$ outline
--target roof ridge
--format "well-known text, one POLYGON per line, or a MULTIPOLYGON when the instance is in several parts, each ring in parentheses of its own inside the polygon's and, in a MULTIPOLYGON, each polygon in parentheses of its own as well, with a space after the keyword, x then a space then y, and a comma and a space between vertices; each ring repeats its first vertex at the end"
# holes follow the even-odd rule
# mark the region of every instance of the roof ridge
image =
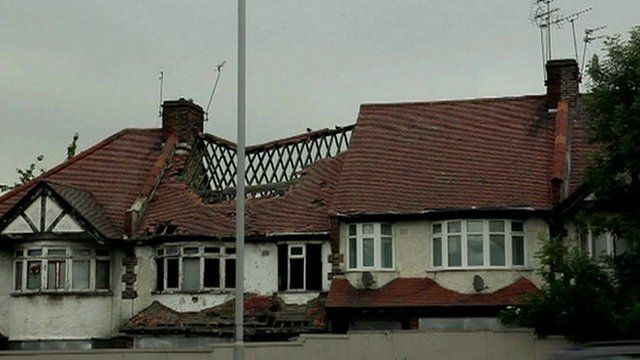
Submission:
POLYGON ((361 104, 361 108, 397 106, 426 105, 432 105, 451 104, 464 103, 487 102, 502 100, 510 100, 508 101, 516 100, 529 99, 542 98, 546 96, 545 94, 531 94, 527 95, 501 96, 495 97, 491 96, 487 97, 470 98, 464 99, 453 99, 431 100, 418 101, 398 102, 365 103, 361 104))
POLYGON ((64 161, 27 182, 13 189, 0 197, 0 203, 17 193, 48 177, 85 158, 90 155, 121 137, 126 133, 137 131, 150 130, 152 129, 139 129, 125 128, 97 143, 68 160, 64 161))

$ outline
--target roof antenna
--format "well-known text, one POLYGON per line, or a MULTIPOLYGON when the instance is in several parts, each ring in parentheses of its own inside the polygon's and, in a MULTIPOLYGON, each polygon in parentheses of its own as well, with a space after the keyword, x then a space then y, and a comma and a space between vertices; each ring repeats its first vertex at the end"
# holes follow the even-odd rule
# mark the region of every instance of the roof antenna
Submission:
POLYGON ((577 42, 575 30, 575 21, 582 15, 592 10, 592 6, 587 8, 579 11, 570 15, 559 18, 553 21, 552 23, 560 28, 563 25, 568 22, 571 23, 573 39, 574 49, 576 62, 579 60, 578 55, 577 42))
POLYGON ((212 103, 212 101, 220 79, 223 66, 225 65, 226 61, 223 61, 217 65, 216 64, 216 69, 217 75, 210 96, 205 112, 205 121, 209 121, 209 110, 212 103))
POLYGON ((164 75, 162 70, 159 75, 160 86, 159 93, 159 111, 158 115, 161 120, 162 117, 162 112, 163 92, 163 85, 164 75))
POLYGON ((584 31, 585 35, 584 39, 584 43, 582 59, 582 66, 580 72, 583 73, 585 64, 585 58, 588 44, 592 42, 597 39, 603 38, 607 35, 595 35, 594 33, 601 31, 607 28, 607 26, 601 26, 596 28, 586 29, 584 31))
POLYGON ((551 3, 555 0, 534 0, 533 7, 533 12, 530 19, 540 28, 540 34, 542 57, 542 61, 543 75, 546 82, 546 77, 545 62, 551 59, 551 24, 557 20, 558 16, 553 14, 559 11, 558 7, 551 9, 551 3), (546 34, 546 45, 545 42, 545 32, 546 34))

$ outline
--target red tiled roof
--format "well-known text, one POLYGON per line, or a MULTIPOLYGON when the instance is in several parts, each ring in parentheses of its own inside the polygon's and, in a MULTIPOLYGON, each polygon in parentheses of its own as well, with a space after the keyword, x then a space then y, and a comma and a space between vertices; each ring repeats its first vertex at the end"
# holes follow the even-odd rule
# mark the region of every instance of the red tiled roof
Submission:
MULTIPOLYGON (((547 113, 545 96, 524 96, 522 97, 417 103, 363 105, 343 167, 331 210, 332 213, 416 213, 427 210, 511 207, 551 208, 550 180, 554 139, 554 115, 547 113)), ((582 164, 573 167, 572 182, 579 183, 582 164)), ((584 149, 576 144, 573 150, 580 151, 584 149)))
POLYGON ((49 180, 89 192, 102 207, 106 216, 114 227, 121 231, 123 228, 125 211, 130 208, 142 187, 147 174, 161 151, 161 129, 126 129, 113 135, 71 159, 57 166, 30 182, 0 197, 0 216, 4 215, 8 210, 40 180, 49 180))
MULTIPOLYGON (((344 156, 339 156, 318 161, 304 170, 300 181, 294 185, 282 196, 274 197, 248 199, 246 203, 246 235, 263 235, 276 233, 324 232, 330 229, 328 209, 344 156)), ((231 201, 207 205, 195 191, 177 178, 187 156, 181 155, 175 157, 171 169, 162 180, 154 198, 149 204, 139 229, 139 233, 154 233, 159 225, 168 224, 176 225, 178 234, 232 236, 235 232, 235 202, 231 201)))
POLYGON ((469 306, 497 306, 517 304, 521 297, 538 290, 535 285, 525 278, 520 278, 512 284, 491 293, 471 294, 463 294, 445 288, 428 278, 398 278, 378 289, 355 289, 346 278, 335 278, 332 282, 325 306, 331 308, 405 307, 469 306))

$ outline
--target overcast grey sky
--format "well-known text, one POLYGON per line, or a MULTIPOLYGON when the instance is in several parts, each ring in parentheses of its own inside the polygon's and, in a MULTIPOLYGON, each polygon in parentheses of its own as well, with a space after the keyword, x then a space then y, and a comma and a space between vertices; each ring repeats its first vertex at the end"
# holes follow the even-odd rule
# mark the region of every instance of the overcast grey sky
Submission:
MULTIPOLYGON (((529 21, 533 0, 447 1, 423 0, 248 0, 248 81, 248 143, 257 143, 318 128, 354 123, 360 103, 450 99, 544 93, 538 29, 529 21)), ((206 131, 234 140, 235 136, 236 2, 232 0, 184 1, 56 1, 0 0, 0 183, 15 180, 15 168, 25 166, 39 154, 46 154, 45 168, 64 160, 67 145, 76 131, 80 133, 79 149, 83 150, 124 127, 145 128, 158 126, 158 73, 165 71, 164 98, 188 97, 206 107, 217 63, 227 60, 206 131)), ((555 0, 565 15, 593 5, 593 10, 577 22, 579 39, 585 27, 608 26, 607 33, 625 33, 640 22, 640 0, 555 0)), ((554 58, 573 55, 570 27, 554 30, 554 58)), ((602 43, 596 42, 590 50, 598 50, 602 43)))

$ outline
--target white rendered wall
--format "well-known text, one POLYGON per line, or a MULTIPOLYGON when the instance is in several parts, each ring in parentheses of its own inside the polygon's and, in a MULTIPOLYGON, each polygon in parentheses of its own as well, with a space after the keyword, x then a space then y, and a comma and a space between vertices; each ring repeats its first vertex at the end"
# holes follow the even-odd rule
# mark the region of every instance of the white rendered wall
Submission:
MULTIPOLYGON (((545 220, 538 218, 532 218, 525 221, 524 225, 526 248, 526 266, 516 268, 468 270, 462 269, 453 269, 439 270, 431 268, 431 221, 422 220, 397 222, 393 224, 395 265, 393 270, 376 271, 372 272, 376 282, 375 287, 381 287, 397 277, 406 277, 431 278, 444 287, 461 293, 475 293, 472 283, 475 274, 482 276, 487 287, 486 292, 492 292, 510 284, 520 277, 525 277, 537 285, 541 285, 541 281, 535 273, 539 263, 535 256, 541 247, 544 239, 548 238, 549 232, 549 226, 545 220)), ((346 269, 346 263, 342 263, 346 278, 356 287, 361 287, 361 271, 351 271, 346 269)), ((344 256, 345 262, 347 259, 346 248, 348 225, 342 222, 340 230, 340 251, 344 256)))

